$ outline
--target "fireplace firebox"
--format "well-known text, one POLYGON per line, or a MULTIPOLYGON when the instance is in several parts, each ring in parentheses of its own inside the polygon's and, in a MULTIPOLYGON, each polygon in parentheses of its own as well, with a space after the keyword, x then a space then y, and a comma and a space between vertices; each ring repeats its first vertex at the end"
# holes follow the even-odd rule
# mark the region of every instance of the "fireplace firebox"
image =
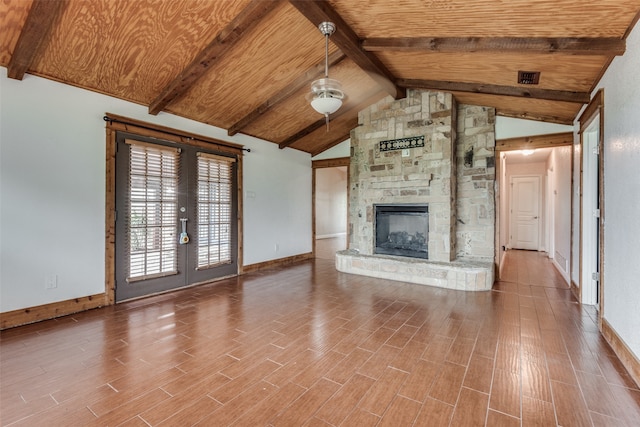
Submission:
POLYGON ((428 259, 428 231, 429 217, 427 204, 374 204, 375 219, 374 226, 374 253, 417 258, 428 259))

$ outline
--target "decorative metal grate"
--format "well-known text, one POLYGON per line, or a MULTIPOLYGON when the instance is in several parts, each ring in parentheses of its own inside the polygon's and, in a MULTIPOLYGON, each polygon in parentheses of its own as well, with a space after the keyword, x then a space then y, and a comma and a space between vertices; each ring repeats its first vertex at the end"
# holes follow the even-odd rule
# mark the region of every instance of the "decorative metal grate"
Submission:
POLYGON ((425 138, 422 134, 422 136, 418 136, 391 140, 379 141, 379 147, 381 152, 413 148, 424 147, 425 143, 425 138))

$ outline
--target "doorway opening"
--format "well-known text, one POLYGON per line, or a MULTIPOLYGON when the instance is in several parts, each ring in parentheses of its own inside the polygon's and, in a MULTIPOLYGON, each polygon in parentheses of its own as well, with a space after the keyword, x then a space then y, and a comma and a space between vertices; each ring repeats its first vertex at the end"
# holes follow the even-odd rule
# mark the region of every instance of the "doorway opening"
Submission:
POLYGON ((348 196, 349 158, 338 158, 340 159, 320 160, 312 162, 313 172, 313 224, 314 258, 335 259, 335 252, 347 249, 348 196))
POLYGON ((572 156, 573 132, 497 140, 496 174, 497 178, 496 205, 497 222, 496 233, 496 258, 498 277, 502 279, 502 268, 507 249, 521 249, 545 252, 569 287, 570 281, 571 244, 571 189, 573 161, 572 156))

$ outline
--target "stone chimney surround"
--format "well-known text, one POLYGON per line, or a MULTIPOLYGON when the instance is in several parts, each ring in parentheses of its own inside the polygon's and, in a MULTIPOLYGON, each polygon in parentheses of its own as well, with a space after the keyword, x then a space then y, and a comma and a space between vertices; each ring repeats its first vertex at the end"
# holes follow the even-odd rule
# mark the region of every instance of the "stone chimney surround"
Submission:
POLYGON ((336 268, 344 272, 462 290, 490 290, 494 280, 493 267, 495 215, 494 200, 495 167, 494 162, 495 134, 495 111, 491 108, 456 104, 455 98, 449 93, 408 90, 406 99, 396 100, 388 97, 360 112, 358 127, 351 132, 351 154, 349 200, 349 249, 336 255, 336 268), (429 213, 428 242, 428 260, 386 255, 373 255, 374 235, 373 204, 411 204, 415 203, 428 204, 429 213), (385 141, 411 137, 424 137, 424 145, 390 151, 385 141))

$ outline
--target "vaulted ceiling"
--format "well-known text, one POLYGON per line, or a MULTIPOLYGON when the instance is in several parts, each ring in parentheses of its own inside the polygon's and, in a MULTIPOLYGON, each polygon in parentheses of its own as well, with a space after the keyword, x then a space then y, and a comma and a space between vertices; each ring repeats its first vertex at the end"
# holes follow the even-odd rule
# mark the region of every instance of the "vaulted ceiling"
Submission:
POLYGON ((360 110, 386 96, 402 98, 407 88, 424 88, 452 92, 460 103, 495 107, 498 115, 570 124, 613 58, 624 53, 626 37, 640 16, 639 0, 496 0, 332 0, 328 1, 242 0, 0 0, 0 65, 8 68, 9 78, 23 79, 25 72, 148 106, 150 114, 170 113, 229 130, 229 134, 243 133, 316 155, 349 137, 360 110), (323 117, 311 109, 305 97, 312 81, 324 73, 324 38, 316 26, 322 21, 334 21, 338 30, 330 37, 330 77, 340 80, 348 97, 326 130, 323 117), (537 85, 518 84, 518 71, 541 72, 537 85))

